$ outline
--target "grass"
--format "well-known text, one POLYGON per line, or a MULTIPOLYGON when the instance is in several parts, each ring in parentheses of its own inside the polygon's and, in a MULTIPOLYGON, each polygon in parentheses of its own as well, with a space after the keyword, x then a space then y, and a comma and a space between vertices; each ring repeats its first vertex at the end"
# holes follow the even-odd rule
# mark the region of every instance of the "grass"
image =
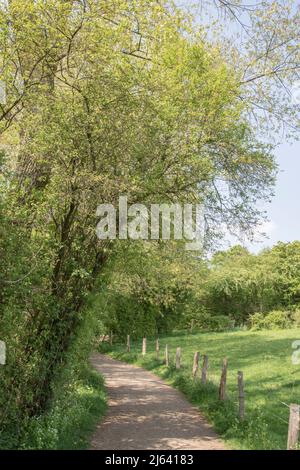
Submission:
POLYGON ((144 359, 141 355, 141 341, 132 344, 131 353, 124 353, 125 345, 116 345, 110 353, 113 357, 139 365, 152 371, 183 392, 192 403, 196 404, 232 448, 251 449, 286 449, 289 412, 287 405, 291 403, 300 403, 300 366, 292 365, 292 342, 300 338, 300 328, 287 330, 251 331, 239 331, 219 333, 175 333, 167 337, 160 338, 160 361, 155 358, 155 339, 147 339, 147 354, 144 359), (194 351, 209 355, 209 383, 203 387, 198 379, 194 384, 191 375, 194 351), (246 420, 242 423, 238 420, 237 376, 238 369, 244 372, 246 400, 246 420), (228 398, 223 404, 218 401, 218 387, 222 362, 225 356, 229 361, 227 394, 228 398), (178 372, 174 367, 175 350, 179 345, 182 350, 182 369, 178 372), (172 365, 167 369, 163 362, 163 349, 168 343, 172 365))
POLYGON ((25 433, 23 437, 22 448, 27 449, 77 450, 88 449, 90 442, 90 438, 97 424, 106 411, 107 405, 106 394, 104 388, 104 380, 94 369, 89 366, 81 370, 79 378, 69 383, 67 390, 60 390, 62 396, 59 397, 52 403, 48 412, 38 418, 31 418, 27 424, 25 433))

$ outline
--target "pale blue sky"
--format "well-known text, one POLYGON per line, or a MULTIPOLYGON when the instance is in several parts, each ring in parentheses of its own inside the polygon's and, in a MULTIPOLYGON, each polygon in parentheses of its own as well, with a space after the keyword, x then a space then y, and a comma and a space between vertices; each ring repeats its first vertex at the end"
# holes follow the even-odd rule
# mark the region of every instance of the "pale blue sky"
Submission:
MULTIPOLYGON (((280 241, 286 242, 296 240, 300 240, 300 173, 300 141, 293 144, 283 143, 275 150, 276 160, 279 166, 279 170, 275 190, 275 196, 270 204, 265 207, 268 220, 258 232, 265 232, 268 238, 256 237, 259 241, 255 243, 246 242, 245 244, 252 252, 257 252, 266 247, 271 246, 280 241)), ((200 0, 175 0, 179 7, 192 11, 203 20, 203 13, 200 0)), ((233 241, 231 236, 229 244, 241 243, 238 241, 233 241)), ((229 25, 228 32, 233 31, 234 25, 229 25)), ((253 0, 248 0, 247 4, 252 2, 257 3, 253 0)))
POLYGON ((271 246, 277 242, 282 241, 286 242, 300 239, 300 181, 299 177, 300 173, 300 141, 290 145, 286 143, 281 145, 276 151, 276 156, 279 167, 279 171, 275 191, 275 196, 270 204, 266 208, 269 220, 264 229, 270 238, 262 243, 249 244, 250 249, 256 251, 265 246, 271 246))

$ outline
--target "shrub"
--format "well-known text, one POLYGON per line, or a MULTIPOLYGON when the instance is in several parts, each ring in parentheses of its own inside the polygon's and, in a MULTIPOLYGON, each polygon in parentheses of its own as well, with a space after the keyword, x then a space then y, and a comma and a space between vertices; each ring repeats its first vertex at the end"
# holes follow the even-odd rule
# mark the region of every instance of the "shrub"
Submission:
POLYGON ((67 371, 63 371, 63 379, 61 384, 58 380, 56 384, 55 396, 47 412, 38 417, 30 418, 24 425, 22 440, 19 444, 19 449, 75 450, 80 449, 84 449, 88 448, 90 436, 94 429, 99 419, 104 413, 106 409, 106 397, 104 389, 104 379, 90 366, 82 366, 81 371, 74 371, 71 365, 68 365, 67 371))
POLYGON ((215 316, 211 316, 208 323, 208 329, 211 331, 223 331, 231 329, 234 327, 234 319, 233 321, 230 317, 223 315, 219 315, 215 316))
POLYGON ((275 310, 266 314, 262 313, 256 313, 250 316, 250 321, 251 329, 257 330, 266 329, 284 329, 289 328, 293 325, 292 319, 291 312, 287 311, 275 310))
POLYGON ((225 331, 233 328, 234 326, 234 320, 232 320, 229 316, 223 315, 213 315, 207 312, 201 312, 201 316, 198 317, 197 322, 197 326, 201 328, 202 329, 209 331, 225 331))
MULTIPOLYGON (((21 415, 16 427, 15 420, 11 419, 10 426, 0 426, 0 449, 80 449, 87 448, 90 435, 100 417, 104 414, 106 406, 106 399, 103 380, 99 374, 88 365, 90 355, 96 344, 96 338, 99 332, 97 319, 94 311, 87 307, 82 313, 82 317, 63 360, 60 366, 56 371, 50 384, 51 392, 45 411, 30 417, 21 415)), ((9 417, 14 417, 12 406, 8 407, 9 417)), ((6 410, 4 405, 2 410, 6 410)))
POLYGON ((295 308, 297 309, 292 313, 292 319, 295 326, 300 327, 300 310, 299 308, 295 308))

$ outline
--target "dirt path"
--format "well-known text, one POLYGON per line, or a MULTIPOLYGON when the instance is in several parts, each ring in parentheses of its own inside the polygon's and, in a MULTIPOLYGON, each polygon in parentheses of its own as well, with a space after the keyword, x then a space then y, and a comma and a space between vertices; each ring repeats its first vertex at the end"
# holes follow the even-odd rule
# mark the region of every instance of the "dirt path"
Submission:
POLYGON ((225 446, 195 407, 188 403, 181 393, 175 390, 151 373, 137 367, 114 360, 105 355, 95 354, 92 358, 92 363, 95 368, 104 375, 109 398, 109 410, 105 418, 98 426, 92 440, 91 449, 118 450, 131 450, 163 449, 192 450, 201 449, 218 450, 225 449, 225 446))

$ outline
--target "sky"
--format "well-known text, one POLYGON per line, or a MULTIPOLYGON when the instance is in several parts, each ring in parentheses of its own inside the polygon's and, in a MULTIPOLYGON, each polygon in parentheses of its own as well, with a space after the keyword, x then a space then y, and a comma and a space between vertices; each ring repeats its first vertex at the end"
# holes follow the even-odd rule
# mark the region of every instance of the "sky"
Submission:
MULTIPOLYGON (((276 160, 279 168, 276 185, 274 191, 275 195, 271 203, 264 207, 268 221, 263 224, 257 231, 256 242, 244 242, 244 244, 251 252, 258 253, 262 248, 270 247, 280 241, 287 242, 296 240, 300 240, 300 142, 296 142, 292 144, 282 143, 275 151, 276 160), (266 233, 266 237, 262 237, 258 234, 262 232, 266 233)), ((193 5, 191 10, 198 15, 203 15, 202 11, 199 6, 195 10, 194 5, 202 3, 195 0, 176 0, 177 5, 184 9, 188 9, 193 5)), ((241 242, 230 237, 224 247, 233 245, 241 242)), ((297 101, 300 106, 299 91, 299 84, 297 83, 298 94, 297 101)), ((232 28, 231 25, 229 28, 229 35, 232 28)), ((248 5, 252 0, 247 2, 248 5)))
POLYGON ((289 242, 295 240, 300 240, 300 146, 300 141, 291 145, 286 143, 279 146, 275 152, 277 162, 279 166, 279 171, 275 188, 275 196, 270 204, 266 207, 267 215, 269 220, 264 226, 263 231, 270 237, 259 243, 248 243, 247 246, 250 250, 256 252, 264 247, 273 245, 279 241, 289 242))

